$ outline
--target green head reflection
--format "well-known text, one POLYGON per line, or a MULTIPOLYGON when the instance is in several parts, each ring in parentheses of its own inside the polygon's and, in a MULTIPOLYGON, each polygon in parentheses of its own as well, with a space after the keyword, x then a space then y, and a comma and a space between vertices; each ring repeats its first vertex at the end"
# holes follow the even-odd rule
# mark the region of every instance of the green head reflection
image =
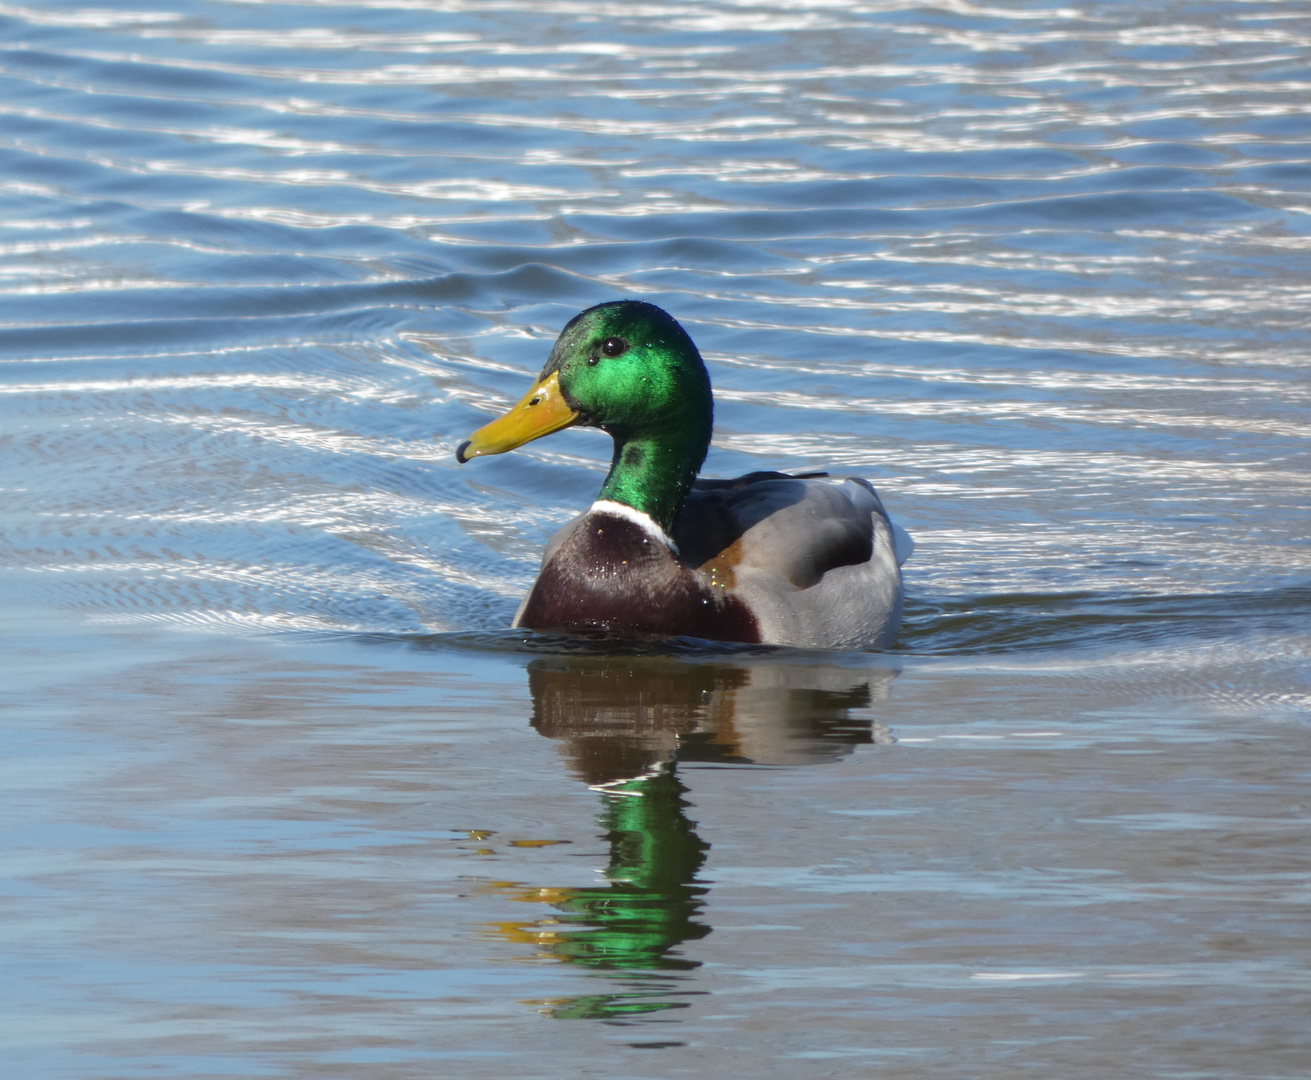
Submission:
POLYGON ((696 834, 684 813, 683 787, 671 766, 653 775, 616 784, 602 792, 603 813, 600 818, 610 844, 610 861, 605 873, 610 885, 603 889, 579 889, 558 906, 566 918, 594 928, 575 937, 558 954, 588 966, 630 970, 684 969, 696 966, 695 962, 670 954, 674 946, 705 936, 711 930, 693 919, 705 889, 692 884, 709 848, 696 834))
POLYGON ((599 822, 610 850, 604 883, 589 887, 548 887, 506 882, 495 887, 516 900, 548 906, 551 911, 534 920, 497 924, 500 936, 531 946, 536 957, 554 959, 623 978, 623 991, 542 1003, 553 1017, 619 1019, 687 1005, 679 974, 700 966, 682 947, 712 932, 700 918, 707 887, 696 882, 710 846, 699 838, 685 813, 687 789, 675 773, 679 760, 798 765, 836 759, 880 737, 870 719, 852 716, 882 693, 893 673, 829 665, 699 662, 668 656, 568 656, 535 659, 528 667, 535 730, 557 742, 574 772, 600 795, 599 822))
MULTIPOLYGON (((529 923, 501 924, 498 928, 504 937, 532 945, 538 955, 611 972, 670 972, 698 966, 673 952, 679 944, 705 936, 711 929, 694 918, 706 889, 693 884, 708 847, 696 834, 685 814, 684 789, 671 765, 646 776, 612 783, 601 789, 602 812, 599 819, 609 845, 610 857, 604 886, 547 889, 505 884, 501 887, 518 900, 550 904, 553 914, 529 923)), ((682 1007, 684 1002, 662 1000, 673 988, 658 979, 624 993, 595 995, 546 1003, 549 1014, 561 1018, 614 1018, 682 1007)))

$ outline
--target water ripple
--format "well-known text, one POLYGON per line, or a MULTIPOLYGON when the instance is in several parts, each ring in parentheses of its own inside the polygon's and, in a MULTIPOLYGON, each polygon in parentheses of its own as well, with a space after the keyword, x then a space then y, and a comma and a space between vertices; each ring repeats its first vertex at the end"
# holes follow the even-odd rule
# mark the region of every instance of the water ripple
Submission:
POLYGON ((294 0, 289 3, 0 1, 0 603, 9 618, 0 791, 5 823, 4 1059, 13 1075, 363 1074, 563 1077, 687 1071, 690 1052, 707 1075, 991 1077, 1030 1071, 1065 1078, 1306 1074, 1305 767, 1311 688, 1311 389, 1306 378, 1311 232, 1309 14, 1277 0, 1060 6, 963 0, 294 0), (594 498, 611 456, 601 433, 576 429, 461 468, 452 448, 523 393, 575 311, 623 295, 665 305, 698 341, 719 392, 708 474, 780 468, 866 475, 915 540, 902 639, 888 655, 836 654, 680 640, 620 642, 507 630, 549 535, 594 498), (650 734, 638 772, 672 754, 689 797, 628 798, 586 768, 650 734), (624 970, 605 949, 622 953, 679 970, 624 970))
MULTIPOLYGON (((30 539, 53 527, 95 572, 97 602, 110 602, 115 567, 157 567, 156 538, 178 530, 248 566, 294 566, 299 542, 315 567, 364 559, 371 587, 403 597, 406 614, 340 618, 341 626, 503 618, 547 533, 590 498, 608 455, 603 441, 572 434, 460 472, 449 455, 466 432, 516 398, 571 311, 611 295, 644 295, 673 309, 701 344, 721 393, 712 471, 765 467, 830 468, 870 474, 921 544, 907 577, 919 604, 951 604, 1081 583, 1103 598, 1281 585, 1306 573, 1296 509, 1305 496, 1308 391, 1304 384, 1308 170, 1301 121, 1308 22, 1283 8, 1214 6, 1207 21, 1177 12, 1146 24, 1114 8, 1042 9, 851 2, 715 4, 470 1, 341 3, 141 11, 6 4, 4 183, 0 188, 0 387, 8 463, 0 484, 16 496, 5 542, 12 567, 77 564, 35 553, 30 539), (139 533, 140 563, 104 551, 106 530, 119 547, 139 533), (780 40, 793 43, 789 64, 768 61, 780 40)), ((209 575, 190 557, 169 562, 168 581, 194 576, 216 595, 240 579, 242 604, 204 604, 261 619, 329 619, 263 574, 209 575)), ((150 597, 151 568, 117 599, 150 607, 186 601, 150 597)))

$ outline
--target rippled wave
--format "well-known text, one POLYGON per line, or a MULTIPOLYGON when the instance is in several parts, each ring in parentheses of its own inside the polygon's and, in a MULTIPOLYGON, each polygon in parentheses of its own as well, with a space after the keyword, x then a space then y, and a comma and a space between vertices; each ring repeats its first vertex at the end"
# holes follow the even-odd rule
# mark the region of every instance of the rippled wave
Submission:
POLYGON ((1279 0, 1056 4, 980 0, 0 0, 0 607, 8 617, 0 794, 6 1075, 576 1076, 687 1072, 692 1052, 707 1075, 1009 1077, 1305 1075, 1308 718, 1311 714, 1311 384, 1306 380, 1311 236, 1311 12, 1279 0), (719 394, 709 474, 820 469, 867 476, 915 540, 902 638, 888 653, 830 653, 695 641, 586 639, 506 629, 549 535, 595 496, 611 455, 604 436, 578 429, 460 468, 454 446, 522 393, 577 309, 626 295, 668 307, 701 346, 719 394))
POLYGON ((1294 640, 1305 638, 1311 619, 1311 588, 1293 587, 1260 593, 1162 596, 1082 594, 995 595, 948 602, 912 604, 898 646, 911 653, 957 655, 1095 648, 1128 644, 1150 648, 1161 643, 1183 644, 1263 638, 1294 640))
POLYGON ((1167 8, 1148 25, 1121 4, 1069 10, 871 2, 698 4, 344 1, 141 10, 1 4, 0 369, 6 579, 13 589, 108 618, 374 632, 483 632, 505 624, 550 532, 592 496, 609 455, 604 440, 578 432, 460 471, 449 454, 467 431, 517 396, 573 310, 616 295, 642 295, 673 310, 704 349, 720 396, 710 472, 822 467, 868 475, 918 541, 904 648, 938 654, 1211 636, 1229 605, 1283 627, 1263 597, 1300 596, 1311 567, 1304 538, 1310 428, 1304 379, 1309 233, 1304 64, 1311 19, 1275 2, 1167 8))

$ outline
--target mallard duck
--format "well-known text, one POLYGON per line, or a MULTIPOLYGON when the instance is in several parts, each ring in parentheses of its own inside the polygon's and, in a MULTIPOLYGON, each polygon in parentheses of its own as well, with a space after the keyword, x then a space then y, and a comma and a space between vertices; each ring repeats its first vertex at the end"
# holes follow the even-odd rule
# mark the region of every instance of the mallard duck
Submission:
POLYGON ((515 616, 514 625, 536 630, 689 636, 705 639, 831 649, 889 647, 897 634, 904 602, 900 566, 911 549, 908 535, 892 525, 873 487, 863 479, 759 472, 730 480, 697 479, 711 440, 713 402, 709 376, 697 348, 675 318, 650 303, 627 300, 599 304, 578 314, 564 327, 537 382, 511 411, 474 432, 456 451, 457 461, 501 453, 572 425, 599 427, 614 438, 612 465, 593 506, 554 534, 545 551, 539 577, 515 616))

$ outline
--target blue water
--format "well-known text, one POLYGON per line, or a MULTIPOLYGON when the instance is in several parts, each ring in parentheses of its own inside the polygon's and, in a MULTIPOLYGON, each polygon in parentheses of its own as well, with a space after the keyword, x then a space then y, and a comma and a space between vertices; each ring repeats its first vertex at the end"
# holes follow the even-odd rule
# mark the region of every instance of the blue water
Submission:
POLYGON ((1305 356, 1311 296, 1311 15, 1292 2, 892 4, 874 0, 519 4, 518 0, 0 4, 0 723, 0 1057, 17 1077, 664 1077, 1305 1076, 1310 1055, 1311 812, 1311 392, 1305 356), (505 630, 551 532, 593 498, 610 457, 604 437, 575 430, 461 468, 454 446, 524 392, 562 325, 581 307, 627 295, 661 304, 685 325, 707 358, 718 401, 708 475, 819 468, 866 476, 916 541, 902 638, 888 655, 577 643, 505 630))

